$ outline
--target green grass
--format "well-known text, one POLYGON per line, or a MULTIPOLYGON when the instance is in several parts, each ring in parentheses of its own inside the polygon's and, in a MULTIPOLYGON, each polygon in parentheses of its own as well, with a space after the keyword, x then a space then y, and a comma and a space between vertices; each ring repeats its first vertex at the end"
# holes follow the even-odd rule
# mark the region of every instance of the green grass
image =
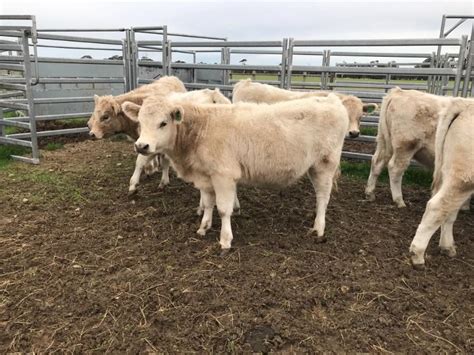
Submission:
POLYGON ((28 148, 20 146, 6 145, 0 145, 0 170, 5 168, 9 163, 13 161, 11 157, 11 155, 24 155, 26 154, 31 150, 28 148))
POLYGON ((55 199, 64 201, 83 202, 87 200, 83 195, 81 188, 74 183, 71 179, 64 175, 27 166, 28 167, 20 167, 19 171, 16 169, 15 178, 19 181, 26 182, 35 186, 35 190, 39 193, 32 194, 29 198, 31 202, 40 202, 44 200, 46 195, 48 199, 55 199))
POLYGON ((52 151, 63 148, 64 146, 64 144, 59 142, 49 142, 44 149, 50 151, 52 151))
POLYGON ((361 127, 360 130, 361 135, 373 136, 377 136, 377 128, 375 127, 361 127))
MULTIPOLYGON (((354 179, 366 181, 370 173, 370 162, 365 162, 341 161, 341 171, 343 176, 347 176, 354 179)), ((432 180, 432 172, 418 167, 409 167, 405 173, 403 179, 403 184, 424 186, 425 187, 430 187, 432 180)), ((386 183, 389 181, 388 174, 385 168, 380 176, 379 181, 386 183)))
POLYGON ((86 125, 87 124, 88 118, 69 118, 71 119, 57 120, 53 122, 55 122, 59 125, 63 125, 65 128, 69 128, 82 127, 86 125))
POLYGON ((6 118, 18 117, 18 115, 15 111, 11 111, 9 112, 5 112, 3 113, 3 117, 6 118))

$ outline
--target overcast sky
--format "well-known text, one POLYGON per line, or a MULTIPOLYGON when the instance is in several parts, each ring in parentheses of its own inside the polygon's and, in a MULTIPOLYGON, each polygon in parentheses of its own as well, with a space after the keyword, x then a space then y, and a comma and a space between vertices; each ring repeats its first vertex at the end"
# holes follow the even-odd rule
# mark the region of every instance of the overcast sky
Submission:
MULTIPOLYGON (((474 15, 474 1, 456 1, 451 0, 439 1, 414 1, 392 0, 364 1, 313 1, 309 2, 249 1, 134 1, 56 1, 40 0, 32 1, 10 0, 0 0, 0 14, 36 14, 38 28, 93 28, 168 25, 169 31, 183 33, 187 33, 226 37, 231 40, 279 40, 285 37, 293 37, 297 39, 336 39, 391 38, 438 38, 442 14, 474 15)), ((471 23, 462 26, 450 36, 456 36, 470 32, 471 23)), ((100 36, 104 34, 87 34, 91 36, 100 36)), ((210 56, 201 57, 210 60, 210 56)))

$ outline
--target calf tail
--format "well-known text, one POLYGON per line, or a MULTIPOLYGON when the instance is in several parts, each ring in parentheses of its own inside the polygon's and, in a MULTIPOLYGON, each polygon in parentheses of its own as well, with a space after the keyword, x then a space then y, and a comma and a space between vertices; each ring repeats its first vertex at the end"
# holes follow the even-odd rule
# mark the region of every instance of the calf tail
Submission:
POLYGON ((442 176, 443 154, 446 136, 452 124, 463 110, 463 107, 459 105, 455 105, 453 100, 453 103, 446 108, 443 109, 440 113, 436 132, 435 145, 435 166, 433 176, 432 189, 432 193, 435 194, 439 189, 441 185, 442 181, 442 176))
POLYGON ((337 167, 333 177, 333 188, 337 193, 338 189, 338 181, 342 174, 341 173, 341 166, 339 162, 339 165, 337 167))
POLYGON ((388 95, 384 97, 381 107, 379 121, 377 136, 376 140, 377 142, 377 149, 384 153, 382 154, 385 156, 391 156, 393 153, 393 149, 391 141, 389 126, 389 122, 388 109, 392 101, 391 93, 393 88, 388 95))

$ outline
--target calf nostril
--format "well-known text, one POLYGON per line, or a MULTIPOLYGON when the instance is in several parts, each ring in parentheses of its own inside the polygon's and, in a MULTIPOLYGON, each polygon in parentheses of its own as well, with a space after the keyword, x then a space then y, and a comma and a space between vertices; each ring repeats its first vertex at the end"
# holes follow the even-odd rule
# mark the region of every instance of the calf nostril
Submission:
POLYGON ((137 152, 147 152, 149 148, 149 144, 137 143, 135 143, 135 148, 137 152))
POLYGON ((359 136, 359 132, 357 131, 350 131, 349 133, 350 137, 355 138, 359 136))
POLYGON ((89 136, 92 138, 95 138, 95 134, 93 132, 89 132, 89 136))

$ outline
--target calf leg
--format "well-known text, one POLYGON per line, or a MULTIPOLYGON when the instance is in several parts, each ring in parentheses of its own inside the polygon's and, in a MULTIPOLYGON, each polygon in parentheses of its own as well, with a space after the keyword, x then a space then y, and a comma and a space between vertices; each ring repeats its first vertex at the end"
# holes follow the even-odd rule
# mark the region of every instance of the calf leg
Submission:
POLYGON ((144 168, 154 157, 152 156, 148 156, 140 154, 138 154, 136 161, 135 169, 133 174, 130 180, 129 189, 129 194, 132 194, 136 192, 137 186, 139 183, 140 177, 142 172, 144 168))
POLYGON ((472 196, 470 196, 463 204, 461 207, 461 210, 464 211, 469 211, 470 209, 470 204, 472 196))
POLYGON ((470 194, 456 191, 446 183, 429 201, 420 224, 417 229, 416 234, 410 246, 411 260, 415 268, 421 268, 424 264, 424 254, 427 247, 432 236, 441 225, 445 223, 444 232, 440 241, 443 245, 454 246, 454 242, 450 241, 452 238, 452 223, 454 222, 456 215, 462 204, 470 194))
POLYGON ((200 227, 197 232, 200 236, 205 236, 206 232, 212 227, 212 219, 213 211, 216 199, 215 194, 213 190, 201 190, 201 197, 204 209, 203 216, 200 227))
POLYGON ((384 149, 378 145, 376 151, 372 158, 371 165, 371 169, 367 184, 365 191, 366 196, 367 200, 371 201, 375 201, 375 194, 374 192, 378 178, 386 164, 388 159, 385 155, 386 155, 385 149, 384 149))
POLYGON ((236 183, 231 179, 217 176, 212 178, 213 185, 216 195, 216 200, 217 208, 221 218, 221 223, 220 242, 219 242, 224 253, 230 249, 233 236, 231 225, 231 217, 236 199, 236 183))
POLYGON ((202 194, 202 191, 200 191, 200 198, 199 205, 196 211, 197 215, 200 216, 203 214, 204 210, 204 206, 202 194))
POLYGON ((393 155, 388 164, 388 168, 390 180, 390 186, 392 195, 392 199, 399 208, 407 207, 406 206, 403 199, 402 192, 402 181, 403 175, 410 163, 410 161, 414 154, 411 152, 399 152, 395 151, 393 155))
POLYGON ((162 155, 161 159, 162 171, 162 175, 161 180, 159 186, 159 188, 163 188, 167 185, 169 184, 169 168, 170 164, 169 160, 166 156, 162 155))
POLYGON ((326 241, 326 237, 324 236, 325 226, 325 217, 327 206, 329 201, 332 188, 334 175, 338 166, 329 166, 329 164, 325 164, 326 171, 321 169, 318 171, 318 167, 314 167, 309 170, 308 173, 316 193, 316 215, 312 232, 316 232, 317 236, 316 242, 322 242, 326 241))
POLYGON ((237 195, 237 191, 236 190, 235 197, 233 206, 233 210, 235 214, 239 215, 240 213, 240 203, 237 195))
POLYGON ((454 242, 453 231, 453 225, 457 217, 458 210, 448 216, 445 223, 441 225, 441 233, 439 243, 439 247, 442 253, 452 257, 456 256, 456 250, 454 242))

